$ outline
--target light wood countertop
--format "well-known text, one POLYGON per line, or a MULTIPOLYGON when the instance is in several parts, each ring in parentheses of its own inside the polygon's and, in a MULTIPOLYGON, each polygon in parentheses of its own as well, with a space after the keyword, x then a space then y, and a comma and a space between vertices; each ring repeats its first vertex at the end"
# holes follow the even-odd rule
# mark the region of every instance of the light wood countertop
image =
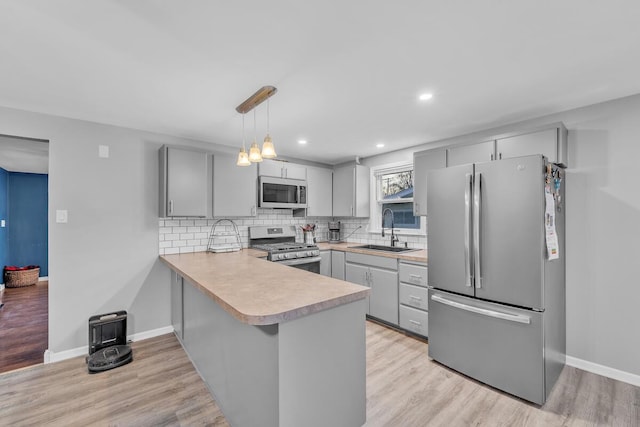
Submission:
POLYGON ((245 249, 239 252, 217 253, 201 252, 159 256, 164 263, 213 299, 230 314, 241 322, 253 325, 264 325, 282 323, 320 311, 364 298, 370 293, 369 288, 279 264, 258 258, 267 254, 262 251, 251 249, 245 249))
POLYGON ((361 246, 361 243, 348 243, 350 242, 334 243, 322 242, 317 244, 321 250, 334 250, 346 252, 351 252, 385 257, 417 262, 426 263, 428 262, 427 254, 427 250, 421 250, 409 251, 402 253, 398 253, 381 251, 355 248, 354 246, 361 246))

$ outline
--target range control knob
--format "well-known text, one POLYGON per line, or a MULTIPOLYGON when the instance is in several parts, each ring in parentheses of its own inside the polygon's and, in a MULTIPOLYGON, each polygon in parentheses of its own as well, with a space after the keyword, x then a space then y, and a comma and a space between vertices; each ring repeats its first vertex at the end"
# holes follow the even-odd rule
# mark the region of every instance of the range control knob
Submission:
POLYGON ((280 255, 287 259, 291 258, 290 257, 290 254, 288 253, 280 255))
POLYGON ((314 254, 314 252, 313 251, 309 251, 305 254, 308 256, 313 256, 314 254))

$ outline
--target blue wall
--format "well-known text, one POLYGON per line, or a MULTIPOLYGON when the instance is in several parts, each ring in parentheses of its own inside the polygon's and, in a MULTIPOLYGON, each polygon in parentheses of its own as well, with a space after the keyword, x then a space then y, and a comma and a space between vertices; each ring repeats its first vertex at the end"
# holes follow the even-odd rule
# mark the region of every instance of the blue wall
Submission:
POLYGON ((8 220, 7 225, 9 254, 8 259, 8 265, 22 266, 35 264, 40 266, 40 276, 48 276, 48 175, 44 174, 18 173, 12 172, 8 174, 8 220))
MULTIPOLYGON (((0 220, 7 220, 8 216, 8 177, 9 173, 1 167, 0 170, 0 220)), ((7 228, 0 227, 0 269, 7 265, 8 259, 7 228)), ((0 283, 3 283, 3 278, 0 276, 0 283)))

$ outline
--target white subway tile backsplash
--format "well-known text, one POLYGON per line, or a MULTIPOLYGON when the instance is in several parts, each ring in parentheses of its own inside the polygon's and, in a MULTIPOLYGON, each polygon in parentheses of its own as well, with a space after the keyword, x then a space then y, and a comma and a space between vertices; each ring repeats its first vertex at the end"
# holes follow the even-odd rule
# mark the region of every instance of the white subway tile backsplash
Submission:
MULTIPOLYGON (((255 225, 295 225, 297 241, 302 241, 303 235, 300 226, 313 223, 317 224, 316 237, 319 241, 327 240, 329 220, 341 221, 342 235, 349 243, 365 244, 369 243, 382 244, 389 244, 389 232, 383 239, 379 233, 371 233, 367 231, 369 222, 368 218, 334 218, 314 217, 300 218, 294 217, 291 209, 265 209, 259 208, 256 217, 238 217, 230 218, 237 226, 243 248, 248 246, 249 237, 248 228, 255 225)), ((159 220, 159 254, 198 252, 206 251, 209 237, 212 227, 221 218, 203 219, 174 218, 159 220)), ((425 236, 399 235, 401 246, 406 242, 409 247, 421 249, 426 248, 426 240, 425 236)), ((216 227, 216 231, 232 231, 233 227, 227 223, 219 223, 216 227)))

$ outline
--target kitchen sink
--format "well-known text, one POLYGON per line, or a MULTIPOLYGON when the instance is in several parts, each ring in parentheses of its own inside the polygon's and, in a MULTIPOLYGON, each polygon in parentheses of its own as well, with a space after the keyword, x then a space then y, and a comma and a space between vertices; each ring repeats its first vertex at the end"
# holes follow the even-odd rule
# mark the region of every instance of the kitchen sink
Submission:
POLYGON ((392 246, 380 245, 370 244, 365 245, 357 246, 351 246, 351 248, 358 249, 363 249, 379 251, 394 252, 403 252, 416 251, 419 249, 412 248, 392 246))

